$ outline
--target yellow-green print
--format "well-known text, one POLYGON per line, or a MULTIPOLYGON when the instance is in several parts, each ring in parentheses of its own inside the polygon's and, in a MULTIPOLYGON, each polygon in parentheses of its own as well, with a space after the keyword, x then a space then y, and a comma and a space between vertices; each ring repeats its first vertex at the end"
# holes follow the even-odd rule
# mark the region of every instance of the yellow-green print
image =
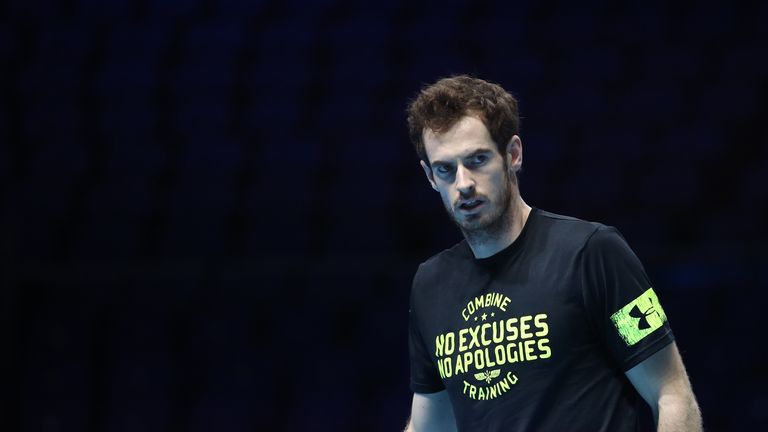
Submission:
POLYGON ((650 288, 634 300, 613 314, 611 318, 623 340, 630 346, 632 346, 663 325, 667 318, 659 302, 656 293, 650 288))

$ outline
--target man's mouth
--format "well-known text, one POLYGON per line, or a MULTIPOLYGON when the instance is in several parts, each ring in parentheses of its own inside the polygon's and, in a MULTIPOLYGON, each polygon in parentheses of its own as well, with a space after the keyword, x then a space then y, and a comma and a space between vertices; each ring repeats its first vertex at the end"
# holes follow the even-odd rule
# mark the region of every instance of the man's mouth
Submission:
POLYGON ((464 201, 459 204, 459 209, 467 211, 470 211, 478 207, 483 204, 483 201, 478 199, 471 199, 473 200, 468 200, 464 201))

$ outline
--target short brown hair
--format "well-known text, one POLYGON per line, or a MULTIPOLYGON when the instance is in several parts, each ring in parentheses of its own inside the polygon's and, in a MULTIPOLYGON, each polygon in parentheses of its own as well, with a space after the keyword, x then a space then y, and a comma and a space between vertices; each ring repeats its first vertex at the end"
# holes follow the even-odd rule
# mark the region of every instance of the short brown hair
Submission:
POLYGON ((510 94, 497 84, 466 75, 459 75, 441 79, 431 85, 424 87, 407 108, 409 134, 419 158, 429 164, 424 144, 423 135, 426 128, 438 134, 445 132, 455 125, 465 115, 476 115, 486 126, 500 153, 503 154, 506 146, 513 136, 519 133, 520 123, 517 100, 510 94))

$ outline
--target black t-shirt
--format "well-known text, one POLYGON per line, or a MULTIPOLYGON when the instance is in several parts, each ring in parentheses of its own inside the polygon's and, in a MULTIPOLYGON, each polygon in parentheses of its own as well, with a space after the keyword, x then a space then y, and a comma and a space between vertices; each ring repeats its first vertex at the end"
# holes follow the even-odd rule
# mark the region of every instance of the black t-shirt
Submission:
POLYGON ((615 228, 533 209, 519 237, 509 247, 486 259, 476 259, 465 240, 422 263, 415 276, 410 301, 410 333, 411 389, 419 394, 448 390, 459 431, 563 430, 576 431, 635 431, 638 426, 638 409, 642 400, 623 373, 673 341, 667 319, 642 265, 615 228))

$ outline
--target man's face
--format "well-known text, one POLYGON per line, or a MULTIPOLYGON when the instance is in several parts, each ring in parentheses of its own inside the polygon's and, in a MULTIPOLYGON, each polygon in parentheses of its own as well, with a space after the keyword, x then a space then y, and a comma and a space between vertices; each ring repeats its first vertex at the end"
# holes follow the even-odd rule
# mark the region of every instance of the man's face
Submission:
POLYGON ((515 135, 507 147, 508 152, 503 156, 499 152, 487 129, 480 119, 466 115, 449 130, 441 134, 436 134, 430 130, 424 132, 424 144, 431 167, 422 161, 422 166, 433 188, 440 193, 444 205, 449 215, 464 232, 486 231, 499 224, 501 218, 507 214, 512 198, 517 192, 510 179, 510 168, 519 167, 522 159, 519 138, 515 135))

